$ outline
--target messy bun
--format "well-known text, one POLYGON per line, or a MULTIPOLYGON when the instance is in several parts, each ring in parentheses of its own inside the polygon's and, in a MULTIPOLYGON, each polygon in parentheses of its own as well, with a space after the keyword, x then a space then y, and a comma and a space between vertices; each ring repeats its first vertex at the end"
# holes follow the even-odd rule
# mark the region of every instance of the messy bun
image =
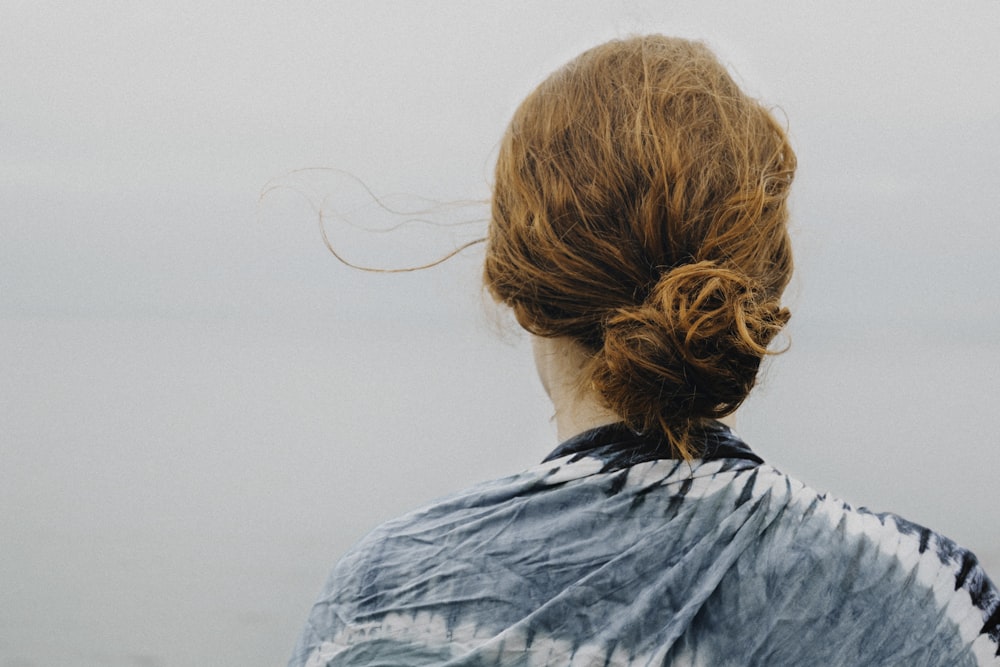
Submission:
POLYGON ((679 267, 663 275, 641 306, 619 308, 606 322, 602 347, 592 359, 592 381, 614 411, 639 430, 662 430, 680 455, 693 455, 687 435, 701 419, 723 417, 736 409, 749 393, 768 345, 790 316, 788 311, 754 281, 733 270, 705 261, 679 267))
POLYGON ((635 430, 662 430, 677 452, 686 458, 695 454, 689 435, 700 421, 730 413, 747 397, 770 341, 790 317, 779 301, 793 269, 786 223, 788 194, 796 159, 782 128, 763 105, 743 93, 706 46, 685 40, 653 35, 606 43, 582 54, 545 80, 518 108, 502 141, 496 168, 484 279, 495 298, 509 306, 522 327, 539 336, 572 338, 591 356, 584 380, 635 430))

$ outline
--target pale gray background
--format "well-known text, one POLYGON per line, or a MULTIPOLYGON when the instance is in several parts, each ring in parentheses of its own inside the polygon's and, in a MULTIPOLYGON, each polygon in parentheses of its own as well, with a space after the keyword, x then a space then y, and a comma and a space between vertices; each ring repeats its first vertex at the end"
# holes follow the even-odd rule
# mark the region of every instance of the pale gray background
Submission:
MULTIPOLYGON (((817 488, 930 525, 969 546, 1000 577, 1000 443, 994 427, 1000 328, 1000 189, 1000 2, 581 2, 16 2, 4 0, 0 13, 0 665, 268 665, 284 663, 315 594, 337 555, 375 523, 444 492, 532 465, 556 443, 525 340, 489 305, 478 284, 481 248, 417 275, 372 275, 342 267, 324 249, 310 202, 352 213, 355 225, 394 224, 351 180, 335 172, 285 173, 314 165, 348 170, 393 202, 412 207, 421 198, 485 200, 496 143, 516 103, 548 72, 589 45, 634 32, 657 31, 706 39, 750 92, 781 108, 801 162, 793 203, 798 272, 790 292, 792 350, 769 366, 762 387, 741 413, 740 430, 768 460, 817 488), (257 201, 269 181, 283 187, 257 201)), ((350 256, 390 266, 429 260, 456 242, 448 232, 356 234, 342 224, 329 230, 350 256)), ((438 219, 484 219, 485 207, 437 208, 438 219)))

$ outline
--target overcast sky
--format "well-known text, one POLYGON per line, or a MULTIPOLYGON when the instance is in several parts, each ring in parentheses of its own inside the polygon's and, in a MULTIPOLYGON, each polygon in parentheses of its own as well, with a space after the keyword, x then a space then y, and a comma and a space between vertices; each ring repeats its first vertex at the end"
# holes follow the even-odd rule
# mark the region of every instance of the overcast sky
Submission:
MULTIPOLYGON (((794 218, 799 254, 798 303, 809 318, 904 317, 919 303, 996 331, 999 298, 993 277, 998 240, 1000 116, 1000 2, 762 3, 656 2, 180 2, 3 2, 0 26, 0 286, 0 312, 5 314, 266 315, 351 299, 328 289, 332 278, 352 284, 363 276, 334 268, 322 249, 311 210, 285 191, 257 203, 264 185, 294 169, 320 166, 347 170, 381 195, 399 192, 451 201, 486 198, 495 145, 516 103, 548 72, 586 47, 615 36, 652 30, 703 39, 729 64, 748 91, 781 109, 801 159, 794 218)), ((400 244, 389 234, 370 243, 391 262, 400 244)), ((319 196, 347 196, 342 183, 319 180, 319 196)), ((919 321, 930 326, 937 319, 922 311, 919 321)), ((486 209, 471 207, 468 218, 482 217, 486 209)))

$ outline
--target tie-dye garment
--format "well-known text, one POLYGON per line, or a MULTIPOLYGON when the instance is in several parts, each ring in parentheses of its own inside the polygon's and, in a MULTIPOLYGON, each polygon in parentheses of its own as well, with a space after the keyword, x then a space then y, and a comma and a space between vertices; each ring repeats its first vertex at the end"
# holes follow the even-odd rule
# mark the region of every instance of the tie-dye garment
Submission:
POLYGON ((971 554, 944 537, 895 516, 856 508, 814 491, 766 465, 720 423, 704 430, 704 457, 690 464, 670 459, 659 439, 637 436, 620 425, 599 428, 565 442, 543 464, 518 475, 479 485, 381 526, 361 541, 336 564, 289 665, 608 666, 643 665, 738 666, 999 665, 1000 595, 971 554))

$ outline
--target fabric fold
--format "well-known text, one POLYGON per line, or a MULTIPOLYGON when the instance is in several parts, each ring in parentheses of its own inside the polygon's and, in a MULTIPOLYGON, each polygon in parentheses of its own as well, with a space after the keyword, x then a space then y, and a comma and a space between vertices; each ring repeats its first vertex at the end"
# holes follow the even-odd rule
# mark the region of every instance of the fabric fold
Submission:
POLYGON ((1000 595, 971 554, 944 537, 889 514, 875 514, 819 493, 765 464, 725 426, 713 421, 701 433, 703 458, 688 463, 674 460, 663 440, 615 425, 598 428, 561 444, 541 465, 514 476, 474 486, 375 529, 336 564, 289 665, 447 665, 454 667, 489 665, 900 665, 998 665, 996 630, 1000 595))

